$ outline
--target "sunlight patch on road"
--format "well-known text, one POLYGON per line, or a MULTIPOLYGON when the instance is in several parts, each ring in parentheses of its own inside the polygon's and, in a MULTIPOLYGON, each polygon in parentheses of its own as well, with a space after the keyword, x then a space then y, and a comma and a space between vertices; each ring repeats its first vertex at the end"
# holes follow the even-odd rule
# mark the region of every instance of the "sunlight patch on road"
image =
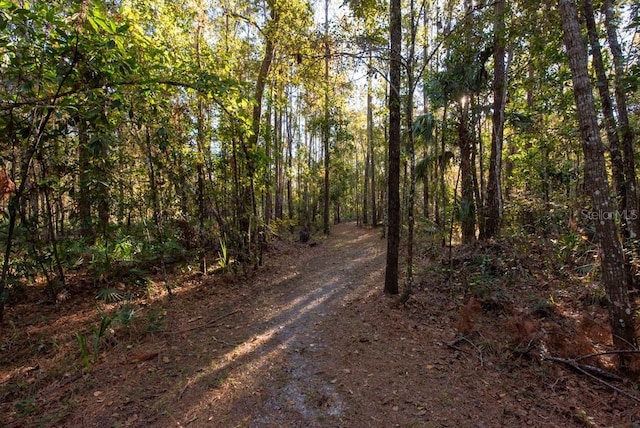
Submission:
POLYGON ((307 332, 311 329, 306 323, 299 320, 329 299, 333 293, 319 289, 310 294, 305 294, 295 299, 287 305, 278 309, 276 318, 278 323, 238 345, 220 357, 212 360, 210 364, 194 377, 189 380, 189 384, 194 384, 218 377, 223 373, 229 372, 227 377, 223 379, 219 386, 202 397, 198 404, 189 409, 186 414, 191 415, 207 411, 208 407, 215 402, 217 406, 221 406, 223 402, 237 400, 239 395, 247 395, 259 393, 264 382, 269 382, 266 375, 275 366, 281 367, 284 360, 283 352, 296 352, 295 342, 301 332, 307 332))

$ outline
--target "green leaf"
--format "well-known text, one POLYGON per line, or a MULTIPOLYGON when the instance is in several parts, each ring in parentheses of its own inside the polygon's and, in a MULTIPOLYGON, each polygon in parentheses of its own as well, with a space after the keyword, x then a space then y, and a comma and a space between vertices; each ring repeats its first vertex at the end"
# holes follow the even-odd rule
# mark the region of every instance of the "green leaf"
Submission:
POLYGON ((96 300, 99 300, 108 303, 116 303, 121 301, 125 299, 125 295, 114 288, 103 288, 98 291, 96 296, 96 300))
POLYGON ((116 32, 119 34, 123 34, 127 32, 129 30, 130 26, 130 24, 128 23, 126 23, 117 28, 116 32))
POLYGON ((115 42, 120 53, 125 54, 126 52, 124 45, 123 40, 121 37, 117 37, 115 40, 115 42))
POLYGON ((104 17, 102 17, 94 16, 93 20, 95 24, 101 28, 106 32, 110 34, 114 34, 115 32, 115 26, 111 21, 107 22, 104 17))
POLYGON ((98 26, 95 20, 92 16, 88 16, 87 19, 90 24, 94 30, 95 31, 97 32, 98 30, 98 26))

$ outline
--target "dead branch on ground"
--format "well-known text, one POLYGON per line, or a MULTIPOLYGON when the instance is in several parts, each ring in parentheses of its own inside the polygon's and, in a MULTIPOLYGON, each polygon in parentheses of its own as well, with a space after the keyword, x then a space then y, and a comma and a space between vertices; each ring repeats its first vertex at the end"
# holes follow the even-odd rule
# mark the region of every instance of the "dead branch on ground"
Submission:
POLYGON ((635 401, 640 403, 640 398, 637 397, 627 392, 604 380, 603 378, 616 381, 623 381, 623 378, 615 374, 594 366, 582 364, 575 362, 579 359, 583 359, 583 357, 579 357, 576 359, 570 359, 550 356, 549 355, 541 357, 544 360, 560 363, 567 365, 577 372, 584 374, 600 383, 621 394, 635 401))

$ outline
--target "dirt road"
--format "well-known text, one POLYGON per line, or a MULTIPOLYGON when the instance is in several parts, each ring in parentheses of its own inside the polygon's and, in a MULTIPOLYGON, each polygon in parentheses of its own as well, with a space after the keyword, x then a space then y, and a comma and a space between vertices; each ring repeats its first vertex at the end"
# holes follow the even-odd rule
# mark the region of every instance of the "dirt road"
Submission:
MULTIPOLYGON (((279 266, 275 273, 259 279, 253 288, 265 290, 252 300, 250 296, 241 316, 246 322, 251 335, 216 364, 218 372, 226 370, 226 379, 219 389, 199 402, 184 418, 188 419, 198 416, 198 420, 214 421, 225 426, 344 426, 353 396, 344 387, 344 379, 357 369, 342 364, 344 349, 336 349, 337 341, 353 335, 355 314, 345 317, 353 303, 373 294, 380 294, 385 241, 380 239, 379 232, 357 228, 351 224, 336 226, 330 238, 313 247, 306 248, 296 257, 288 257, 289 266, 279 266)), ((356 346, 370 340, 367 336, 353 337, 355 352, 356 346)))
MULTIPOLYGON (((581 415, 595 414, 596 407, 608 409, 601 419, 611 421, 633 413, 628 404, 598 390, 591 383, 549 363, 523 360, 481 332, 457 351, 446 344, 454 339, 463 296, 442 283, 421 281, 407 307, 390 308, 390 299, 382 294, 386 244, 377 231, 346 224, 336 226, 331 236, 314 246, 276 242, 265 266, 245 281, 230 276, 188 280, 176 288, 173 299, 150 303, 145 313, 163 326, 154 333, 133 332, 105 352, 82 378, 66 373, 38 397, 38 409, 45 416, 31 416, 41 426, 96 427, 427 427, 584 426, 581 415)), ((505 324, 492 317, 484 330, 505 324)), ((25 421, 16 417, 7 426, 18 427, 25 421)))

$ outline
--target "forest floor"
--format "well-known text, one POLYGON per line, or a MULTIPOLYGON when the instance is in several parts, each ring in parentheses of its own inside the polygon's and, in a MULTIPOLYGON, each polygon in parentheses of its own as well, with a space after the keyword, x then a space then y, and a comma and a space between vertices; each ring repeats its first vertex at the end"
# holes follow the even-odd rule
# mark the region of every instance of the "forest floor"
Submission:
POLYGON ((26 304, 9 306, 0 336, 0 425, 6 427, 517 427, 628 427, 640 425, 640 404, 626 394, 640 396, 637 383, 608 379, 609 386, 561 362, 545 360, 547 355, 615 371, 606 355, 577 361, 579 356, 605 349, 609 341, 606 314, 596 291, 573 275, 556 270, 546 248, 500 241, 458 249, 450 255, 419 250, 417 284, 414 295, 402 306, 383 294, 386 240, 380 238, 380 230, 361 228, 352 223, 335 226, 330 237, 310 245, 282 240, 272 242, 263 267, 246 279, 226 273, 204 277, 189 273, 173 273, 174 293, 170 298, 160 288, 135 300, 136 320, 114 322, 100 335, 100 320, 107 313, 123 312, 124 302, 103 305, 99 314, 89 292, 77 284, 69 299, 54 306, 26 304), (78 334, 86 339, 85 362, 78 334), (456 273, 448 278, 448 265, 456 273))

